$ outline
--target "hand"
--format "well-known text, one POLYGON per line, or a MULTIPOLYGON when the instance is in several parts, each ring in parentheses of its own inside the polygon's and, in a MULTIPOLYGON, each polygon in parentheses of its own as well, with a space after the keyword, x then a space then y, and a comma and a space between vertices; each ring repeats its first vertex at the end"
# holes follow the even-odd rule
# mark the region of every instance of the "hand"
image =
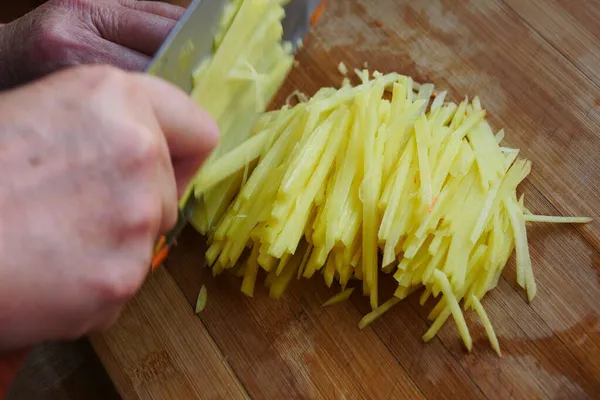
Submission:
POLYGON ((21 18, 0 28, 0 88, 9 88, 38 78, 64 67, 82 64, 110 64, 127 70, 141 71, 146 68, 151 58, 184 12, 184 8, 168 4, 152 1, 120 0, 51 0, 35 10, 21 18))
POLYGON ((218 140, 218 131, 212 119, 178 89, 156 78, 141 74, 124 72, 107 66, 89 66, 66 70, 28 86, 0 94, 0 289, 0 351, 19 348, 45 340, 72 339, 106 327, 115 321, 124 305, 138 290, 149 270, 154 242, 159 235, 168 231, 176 223, 178 195, 182 194, 186 185, 218 140))

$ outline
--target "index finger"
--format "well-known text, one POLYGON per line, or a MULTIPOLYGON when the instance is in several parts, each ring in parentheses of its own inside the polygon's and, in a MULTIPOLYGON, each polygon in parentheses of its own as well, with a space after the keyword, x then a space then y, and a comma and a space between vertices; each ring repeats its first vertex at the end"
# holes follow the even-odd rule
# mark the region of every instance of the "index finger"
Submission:
POLYGON ((138 74, 138 79, 145 89, 147 97, 167 142, 175 171, 178 184, 191 179, 203 162, 217 145, 219 138, 219 130, 215 121, 206 111, 201 108, 184 92, 175 86, 161 79, 146 74, 138 74))
POLYGON ((182 17, 185 12, 185 8, 177 5, 153 1, 127 0, 121 0, 120 2, 123 6, 137 10, 153 14, 172 19, 177 21, 182 17))

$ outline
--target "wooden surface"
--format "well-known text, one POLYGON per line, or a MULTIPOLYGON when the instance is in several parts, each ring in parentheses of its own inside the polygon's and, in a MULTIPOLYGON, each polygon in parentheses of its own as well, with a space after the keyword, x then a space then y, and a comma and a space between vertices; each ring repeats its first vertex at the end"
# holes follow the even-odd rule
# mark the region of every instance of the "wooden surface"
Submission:
POLYGON ((522 148, 522 155, 533 161, 533 173, 521 189, 531 210, 538 213, 588 215, 597 221, 584 227, 537 225, 529 227, 531 253, 539 294, 530 306, 516 285, 512 260, 498 287, 483 300, 498 334, 504 357, 498 358, 489 348, 483 329, 471 312, 465 315, 474 340, 474 352, 466 354, 453 323, 448 323, 433 342, 424 345, 420 338, 427 328, 427 307, 421 308, 414 297, 404 302, 362 332, 355 325, 368 308, 367 301, 358 296, 339 306, 323 309, 319 306, 333 293, 320 282, 299 282, 279 301, 270 300, 261 289, 251 301, 239 293, 240 279, 224 276, 214 280, 203 266, 203 239, 189 231, 168 263, 168 269, 154 274, 115 328, 91 341, 124 398, 235 398, 276 399, 280 398, 373 399, 404 398, 600 398, 600 156, 600 1, 586 0, 329 0, 328 10, 304 49, 298 54, 299 66, 292 72, 278 102, 294 88, 313 94, 319 87, 342 82, 335 68, 340 60, 350 67, 361 67, 364 62, 383 72, 397 71, 451 90, 454 99, 479 94, 495 128, 506 127, 508 144, 522 148), (208 306, 199 319, 194 316, 192 306, 202 283, 208 287, 208 306))

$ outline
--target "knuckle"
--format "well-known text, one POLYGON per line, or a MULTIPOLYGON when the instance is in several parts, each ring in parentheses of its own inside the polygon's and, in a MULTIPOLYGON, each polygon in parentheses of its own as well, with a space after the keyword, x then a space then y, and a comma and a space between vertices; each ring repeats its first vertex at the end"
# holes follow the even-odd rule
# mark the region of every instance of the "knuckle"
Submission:
POLYGON ((139 195, 137 199, 133 200, 126 213, 122 218, 126 222, 128 234, 134 236, 149 239, 150 241, 160 222, 161 214, 161 205, 159 200, 154 196, 144 193, 139 195))
POLYGON ((140 281, 129 279, 120 279, 120 280, 111 282, 108 293, 112 299, 118 302, 123 303, 128 301, 135 296, 141 285, 140 281))
POLYGON ((122 164, 131 166, 134 169, 148 169, 154 166, 160 159, 162 152, 162 147, 159 138, 148 128, 138 123, 133 123, 129 125, 121 123, 121 127, 116 138, 117 142, 116 156, 122 164))
POLYGON ((34 59, 39 62, 55 62, 59 60, 63 63, 68 63, 70 56, 71 50, 74 45, 73 41, 69 34, 67 29, 56 16, 51 15, 39 23, 32 36, 33 42, 32 50, 34 59))
POLYGON ((143 164, 153 164, 161 158, 162 150, 161 143, 157 135, 152 134, 149 130, 144 129, 142 133, 138 139, 138 145, 133 153, 133 160, 141 162, 143 164))
POLYGON ((120 305, 125 303, 135 296, 142 284, 143 280, 139 273, 140 267, 136 265, 121 265, 105 270, 96 288, 99 295, 102 300, 111 304, 120 305))

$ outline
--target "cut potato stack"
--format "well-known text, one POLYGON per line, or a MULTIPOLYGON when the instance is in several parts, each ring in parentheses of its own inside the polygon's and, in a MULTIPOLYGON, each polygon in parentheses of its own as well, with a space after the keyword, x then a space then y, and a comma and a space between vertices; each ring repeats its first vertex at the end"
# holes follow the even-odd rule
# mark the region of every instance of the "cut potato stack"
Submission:
MULTIPOLYGON (((348 299, 356 287, 369 298, 372 310, 358 323, 363 328, 416 290, 421 290, 421 305, 429 300, 437 302, 428 317, 433 321, 423 340, 431 340, 451 315, 468 350, 473 344, 462 312, 473 309, 480 318, 493 348, 500 354, 499 343, 480 300, 495 287, 512 252, 516 249, 516 280, 532 301, 537 291, 527 244, 526 222, 589 222, 587 218, 567 218, 530 215, 515 190, 532 169, 529 161, 518 159, 519 150, 500 146, 505 132, 493 133, 478 97, 457 104, 445 101, 445 92, 435 94, 433 84, 418 85, 406 76, 355 71, 363 83, 353 87, 347 77, 341 88, 323 88, 310 99, 295 91, 299 104, 261 114, 293 63, 290 43, 281 43, 284 0, 234 1, 229 5, 215 40, 215 52, 195 73, 193 98, 216 119, 222 134, 222 142, 191 183, 182 203, 192 194, 201 200, 191 220, 195 228, 208 237, 207 260, 215 275, 228 271, 243 277, 241 292, 252 297, 262 270, 271 296, 278 299, 293 280, 321 275, 327 285, 339 287, 341 292, 324 303, 325 307, 348 299), (379 295, 379 279, 393 279, 398 286, 392 298, 381 302, 379 295)), ((196 311, 201 312, 206 303, 206 289, 201 290, 196 311)), ((349 70, 341 63, 338 70, 345 76, 349 70)))
MULTIPOLYGON (((253 1, 235 0, 226 6, 214 43, 214 54, 203 62, 194 74, 192 98, 216 120, 221 132, 221 141, 204 165, 210 165, 248 138, 252 127, 263 112, 293 65, 292 44, 288 42, 281 42, 283 31, 281 23, 285 13, 283 6, 286 0, 257 0, 253 1)), ((220 181, 209 191, 205 191, 195 218, 205 232, 214 223, 216 216, 223 212, 221 208, 231 201, 239 184, 235 177, 230 177, 220 181)), ((191 184, 181 200, 182 206, 194 190, 195 184, 191 184)), ((200 193, 196 191, 196 196, 200 197, 200 193)))
MULTIPOLYGON (((327 303, 331 304, 350 297, 349 286, 360 286, 364 295, 368 296, 373 310, 359 322, 364 327, 414 291, 422 289, 421 304, 431 299, 437 302, 429 316, 433 323, 424 336, 425 341, 432 339, 449 317, 453 317, 466 347, 470 350, 473 344, 462 312, 472 309, 479 315, 494 349, 500 354, 499 344, 480 300, 495 287, 514 248, 517 256, 517 281, 531 301, 537 292, 526 237, 526 221, 562 222, 561 218, 530 216, 516 192, 518 184, 530 173, 531 163, 517 158, 519 150, 500 146, 504 131, 493 133, 478 98, 458 104, 445 101, 445 93, 434 94, 433 85, 417 85, 407 76, 357 71, 362 80, 361 85, 322 89, 312 98, 264 115, 258 122, 250 139, 203 170, 196 179, 195 193, 205 192, 227 176, 238 177, 239 192, 212 225, 196 224, 197 229, 209 236, 210 244, 206 257, 215 275, 230 270, 243 277, 242 290, 248 297, 253 295, 260 269, 266 272, 266 284, 272 297, 279 298, 293 280, 321 274, 328 287, 338 283, 343 292, 327 303), (398 286, 393 297, 380 304, 378 279, 394 279, 398 286)), ((565 222, 584 222, 588 219, 569 219, 565 222)))

